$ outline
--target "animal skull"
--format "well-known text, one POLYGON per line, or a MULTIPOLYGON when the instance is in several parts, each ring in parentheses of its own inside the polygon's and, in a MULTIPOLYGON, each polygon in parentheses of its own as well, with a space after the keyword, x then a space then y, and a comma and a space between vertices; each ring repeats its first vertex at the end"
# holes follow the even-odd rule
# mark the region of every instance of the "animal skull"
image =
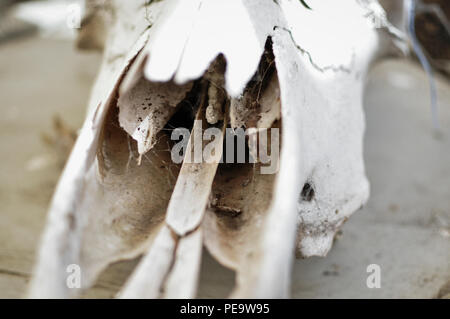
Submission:
MULTIPOLYGON (((88 288, 111 262, 146 254, 121 292, 120 297, 195 297, 203 244, 221 264, 236 271, 237 281, 233 296, 252 297, 288 297, 291 266, 295 248, 299 256, 325 256, 331 247, 336 233, 343 223, 367 201, 370 187, 364 172, 363 151, 364 117, 362 103, 365 76, 372 61, 385 52, 386 40, 398 35, 385 18, 378 2, 368 0, 312 1, 309 9, 295 0, 227 0, 99 1, 91 0, 86 3, 86 14, 79 40, 80 47, 103 48, 103 63, 90 100, 87 117, 54 195, 30 293, 30 297, 73 297, 79 292, 66 286, 66 265, 77 264, 82 268, 82 288, 88 288), (280 169, 274 174, 261 174, 262 163, 223 164, 217 162, 176 164, 172 160, 170 150, 173 145, 167 130, 180 123, 193 126, 186 152, 191 152, 199 140, 194 135, 209 126, 225 133, 227 126, 253 128, 248 137, 250 153, 258 149, 250 143, 270 128, 281 128, 280 169)), ((225 141, 216 138, 212 143, 221 152, 225 141)))

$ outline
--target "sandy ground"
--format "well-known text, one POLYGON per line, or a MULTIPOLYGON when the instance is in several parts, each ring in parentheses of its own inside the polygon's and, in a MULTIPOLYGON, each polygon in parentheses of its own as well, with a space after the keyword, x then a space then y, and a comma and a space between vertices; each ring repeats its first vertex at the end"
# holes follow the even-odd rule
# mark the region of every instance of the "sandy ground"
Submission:
MULTIPOLYGON (((365 156, 372 192, 368 205, 349 220, 344 227, 342 236, 326 258, 313 258, 295 261, 292 287, 293 297, 326 298, 332 297, 351 298, 434 298, 450 279, 450 84, 439 81, 443 135, 434 139, 431 130, 427 82, 422 71, 411 63, 395 61, 382 63, 372 71, 365 100, 367 127, 365 156), (374 263, 381 266, 381 289, 369 289, 366 285, 366 266, 374 263)), ((42 134, 52 135, 52 117, 58 114, 69 127, 79 128, 83 120, 85 107, 100 59, 99 55, 76 53, 69 41, 28 38, 0 45, 0 92, 1 102, 0 131, 0 205, 0 298, 24 297, 34 260, 35 252, 44 223, 48 204, 62 166, 57 150, 43 141, 42 134)), ((224 297, 232 289, 233 273, 221 267, 205 253, 199 296, 204 297, 224 297)), ((86 297, 112 297, 135 265, 136 261, 115 264, 103 274, 95 287, 85 294, 86 297)))

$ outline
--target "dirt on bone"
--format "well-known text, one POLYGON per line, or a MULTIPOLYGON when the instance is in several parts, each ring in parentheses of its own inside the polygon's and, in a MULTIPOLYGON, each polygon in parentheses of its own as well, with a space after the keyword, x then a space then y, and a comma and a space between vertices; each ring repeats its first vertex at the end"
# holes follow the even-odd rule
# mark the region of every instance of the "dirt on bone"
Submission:
POLYGON ((119 117, 119 123, 131 137, 137 141, 139 154, 144 154, 152 148, 157 141, 156 137, 159 132, 166 124, 172 116, 176 112, 180 102, 184 100, 187 94, 192 88, 193 84, 190 82, 180 86, 171 82, 163 83, 155 83, 148 81, 143 76, 133 88, 119 97, 118 104, 120 110, 119 117))
MULTIPOLYGON (((261 100, 262 94, 267 91, 273 93, 271 88, 267 90, 273 78, 273 74, 276 72, 272 50, 270 41, 268 41, 263 55, 257 70, 253 77, 247 85, 241 97, 231 99, 230 116, 231 126, 232 128, 245 127, 257 127, 262 117, 268 110, 261 105, 261 100)), ((271 104, 268 106, 269 110, 273 108, 276 112, 275 104, 271 104)), ((279 114, 275 114, 274 120, 279 117, 279 114)), ((270 127, 272 123, 270 123, 264 127, 270 127)))
POLYGON ((226 66, 226 63, 222 55, 220 55, 214 60, 209 68, 205 73, 204 78, 209 82, 208 95, 208 105, 206 109, 206 120, 211 124, 215 124, 219 121, 223 120, 224 116, 224 106, 227 98, 227 94, 224 88, 225 82, 224 78, 224 74, 226 66))

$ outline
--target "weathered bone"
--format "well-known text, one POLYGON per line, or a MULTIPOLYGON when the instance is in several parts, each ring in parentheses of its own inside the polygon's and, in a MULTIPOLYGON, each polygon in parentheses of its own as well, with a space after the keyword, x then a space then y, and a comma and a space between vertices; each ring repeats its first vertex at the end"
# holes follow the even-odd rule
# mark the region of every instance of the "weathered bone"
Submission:
MULTIPOLYGON (((198 111, 195 123, 188 143, 184 162, 182 166, 167 210, 166 225, 158 237, 158 241, 151 249, 149 253, 138 267, 135 273, 127 284, 122 295, 124 298, 159 297, 162 290, 164 296, 173 298, 180 297, 195 297, 200 265, 200 261, 202 246, 202 232, 200 227, 208 201, 210 190, 222 154, 216 154, 219 160, 215 161, 206 160, 200 163, 185 161, 189 157, 193 161, 196 152, 194 143, 203 144, 203 132, 202 125, 206 124, 205 113, 206 93, 198 111), (164 261, 161 266, 154 270, 156 260, 158 264, 164 261), (150 296, 145 292, 151 292, 150 296)), ((223 139, 216 139, 211 142, 216 149, 222 151, 223 139)), ((226 125, 225 120, 222 125, 222 134, 226 125)))
POLYGON ((188 91, 192 90, 192 83, 188 83, 181 87, 171 83, 154 83, 141 78, 141 80, 131 89, 119 97, 118 104, 120 110, 119 117, 119 121, 124 130, 137 141, 138 151, 141 155, 146 153, 157 143, 157 135, 177 110, 177 106, 185 97, 188 91))
POLYGON ((343 222, 367 200, 368 190, 362 154, 364 123, 362 108, 363 79, 370 64, 391 37, 401 42, 402 34, 387 22, 377 2, 372 0, 316 1, 309 10, 298 1, 280 0, 171 0, 142 2, 117 0, 91 10, 111 27, 91 26, 107 37, 104 42, 98 33, 91 41, 93 47, 105 46, 103 66, 92 95, 89 114, 55 193, 30 295, 34 297, 69 297, 79 293, 65 286, 66 266, 74 262, 82 267, 84 289, 92 285, 100 271, 113 261, 147 252, 123 290, 121 297, 194 297, 197 285, 202 241, 221 263, 237 271, 237 283, 233 296, 258 297, 285 297, 289 295, 290 270, 297 236, 298 253, 303 256, 325 255, 331 247, 334 235, 343 222), (214 164, 183 164, 175 185, 179 167, 168 160, 170 143, 162 129, 194 82, 203 77, 219 85, 208 90, 210 108, 203 102, 197 116, 212 124, 222 120, 224 130, 229 115, 232 126, 251 125, 258 129, 281 127, 282 143, 279 173, 272 175, 258 174, 261 163, 230 166, 214 164), (247 102, 231 106, 231 114, 219 107, 221 103, 244 101, 249 82, 255 77, 270 37, 276 70, 271 76, 256 78, 261 84, 268 82, 261 94, 260 107, 246 113, 247 102), (220 54, 226 63, 224 74, 210 67, 220 54), (139 136, 136 132, 145 116, 149 116, 145 135, 139 136), (138 110, 147 97, 157 104, 151 110, 138 110), (136 165, 137 152, 143 156, 141 165, 136 165), (212 198, 204 219, 210 191, 212 198), (166 222, 162 218, 168 204, 166 222), (130 136, 139 142, 137 149, 130 136), (118 116, 116 107, 117 97, 120 109, 118 116), (118 219, 120 231, 114 230, 118 219))

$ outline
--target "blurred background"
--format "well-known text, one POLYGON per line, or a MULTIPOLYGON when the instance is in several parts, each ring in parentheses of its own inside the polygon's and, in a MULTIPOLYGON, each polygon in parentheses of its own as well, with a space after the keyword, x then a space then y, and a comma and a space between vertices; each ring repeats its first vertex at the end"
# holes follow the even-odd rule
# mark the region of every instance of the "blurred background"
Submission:
MULTIPOLYGON (((436 5, 419 11, 415 21, 417 36, 434 68, 437 85, 440 131, 436 133, 431 122, 430 94, 427 76, 415 58, 388 59, 376 65, 370 73, 364 101, 367 125, 365 144, 366 169, 371 185, 371 197, 368 204, 347 222, 327 258, 313 258, 295 261, 292 290, 294 298, 450 298, 450 37, 449 33, 450 1, 429 0, 422 3, 436 5), (381 288, 369 289, 366 284, 367 266, 373 262, 381 266, 381 288)), ((89 94, 102 58, 101 53, 80 51, 75 48, 76 30, 67 27, 68 6, 82 1, 22 1, 0 0, 0 202, 0 298, 19 298, 24 296, 34 263, 35 253, 44 224, 48 205, 56 183, 84 118, 89 94)), ((205 252, 199 297, 225 297, 233 286, 233 273, 220 266, 205 252)), ((116 293, 137 262, 127 261, 112 265, 84 297, 109 298, 116 293)), ((400 18, 394 14, 395 0, 384 1, 393 21, 400 18)))

